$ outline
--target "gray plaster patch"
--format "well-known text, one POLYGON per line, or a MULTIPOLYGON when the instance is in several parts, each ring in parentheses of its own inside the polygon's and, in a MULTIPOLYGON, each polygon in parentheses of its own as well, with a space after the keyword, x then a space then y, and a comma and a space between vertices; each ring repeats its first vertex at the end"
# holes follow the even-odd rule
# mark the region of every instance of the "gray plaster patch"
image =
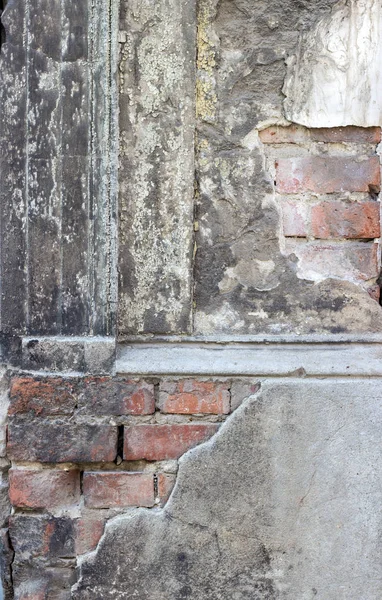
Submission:
POLYGON ((378 380, 328 380, 316 380, 264 382, 260 392, 249 397, 211 440, 186 454, 181 460, 177 484, 164 510, 138 510, 132 515, 119 517, 109 523, 97 550, 86 558, 81 567, 80 580, 73 590, 73 599, 85 600, 138 598, 142 600, 178 600, 189 598, 196 600, 347 600, 351 599, 379 600, 382 595, 380 524, 380 507, 382 499, 380 434, 382 422, 382 398, 378 380))

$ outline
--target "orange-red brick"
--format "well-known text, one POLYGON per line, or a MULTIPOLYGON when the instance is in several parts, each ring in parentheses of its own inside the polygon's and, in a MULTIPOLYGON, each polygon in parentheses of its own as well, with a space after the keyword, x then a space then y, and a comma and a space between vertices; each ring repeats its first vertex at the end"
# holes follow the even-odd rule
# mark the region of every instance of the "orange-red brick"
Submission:
POLYGON ((76 402, 76 392, 78 380, 65 379, 61 378, 44 378, 38 379, 31 377, 16 377, 12 379, 10 387, 10 401, 9 414, 25 413, 32 412, 39 416, 71 414, 75 408, 76 402))
POLYGON ((312 207, 311 214, 311 229, 313 237, 324 239, 343 238, 376 238, 380 236, 380 206, 379 202, 371 201, 369 202, 354 202, 350 203, 340 202, 322 202, 312 207))
POLYGON ((345 191, 355 192, 380 191, 380 165, 378 156, 373 156, 366 159, 354 157, 327 157, 311 156, 309 157, 300 157, 279 159, 276 164, 276 186, 279 193, 293 194, 307 191, 319 193, 329 193, 345 191))
POLYGON ((166 413, 191 414, 228 414, 230 411, 230 401, 229 384, 210 381, 200 381, 188 379, 190 380, 169 381, 161 383, 160 388, 160 406, 162 411, 166 413))
POLYGON ((80 518, 75 523, 75 544, 76 554, 79 555, 84 554, 93 550, 97 547, 99 541, 103 534, 106 520, 103 512, 98 510, 88 510, 84 509, 80 518))
POLYGON ((318 203, 311 206, 303 200, 283 199, 281 205, 282 212, 283 232, 286 237, 305 237, 310 236, 320 239, 372 239, 380 236, 380 203, 375 201, 350 202, 340 201, 327 201, 318 203))
POLYGON ((83 391, 80 398, 79 407, 82 413, 88 413, 94 415, 145 415, 155 413, 154 385, 143 381, 136 381, 122 378, 100 377, 87 377, 84 382, 83 391))
POLYGON ((63 471, 65 470, 48 470, 20 469, 12 468, 9 472, 9 496, 11 504, 16 507, 40 509, 44 508, 49 509, 73 504, 79 502, 80 496, 80 476, 79 471, 75 470, 63 471))
POLYGON ((155 501, 154 494, 154 479, 152 473, 136 473, 119 471, 117 472, 85 472, 83 480, 83 490, 85 501, 85 505, 90 508, 111 508, 135 506, 152 507, 155 501))
POLYGON ((175 483, 176 477, 174 474, 170 474, 160 473, 158 476, 158 494, 161 507, 166 503, 171 493, 175 483))
POLYGON ((209 439, 217 430, 219 426, 216 424, 210 424, 201 423, 197 424, 184 424, 144 425, 130 426, 125 428, 124 437, 124 456, 125 460, 136 460, 143 459, 152 460, 177 459, 189 449, 209 439))

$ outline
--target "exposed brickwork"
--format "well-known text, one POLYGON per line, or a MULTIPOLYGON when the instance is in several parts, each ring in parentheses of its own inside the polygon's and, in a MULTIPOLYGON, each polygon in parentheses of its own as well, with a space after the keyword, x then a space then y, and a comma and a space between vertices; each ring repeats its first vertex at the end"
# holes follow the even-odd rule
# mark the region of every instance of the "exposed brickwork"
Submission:
POLYGON ((358 242, 350 242, 346 244, 336 243, 326 243, 318 241, 303 243, 297 243, 293 240, 288 241, 286 248, 288 252, 296 254, 299 260, 299 267, 303 269, 306 274, 313 273, 322 275, 326 277, 337 277, 346 279, 351 277, 360 281, 366 281, 378 277, 379 272, 378 263, 378 244, 366 244, 358 242))
POLYGON ((124 456, 125 460, 136 460, 143 459, 150 460, 177 459, 189 449, 207 440, 217 431, 219 426, 215 424, 206 424, 140 425, 125 428, 124 456))
POLYGON ((9 560, 12 564, 12 577, 15 599, 33 600, 70 597, 70 590, 76 579, 76 558, 94 550, 101 539, 107 520, 118 512, 133 507, 151 508, 165 505, 176 482, 176 464, 169 463, 170 472, 164 472, 164 463, 148 468, 144 461, 175 460, 188 450, 210 438, 219 429, 219 423, 207 421, 210 415, 212 421, 223 419, 230 411, 230 382, 181 379, 159 382, 159 395, 156 400, 153 382, 115 377, 76 377, 72 378, 24 376, 13 378, 11 382, 7 447, 8 455, 14 463, 9 472, 9 489, 5 486, 10 502, 17 511, 9 520, 10 542, 16 553, 8 549, 9 560), (117 454, 121 454, 121 426, 124 434, 124 454, 122 465, 117 460, 117 454), (204 422, 190 422, 192 415, 201 415, 204 422), (127 466, 126 461, 141 461, 127 466), (101 469, 94 463, 103 463, 101 469))
POLYGON ((306 191, 320 193, 328 193, 348 191, 353 192, 367 192, 371 189, 378 192, 380 188, 380 165, 378 156, 373 156, 368 158, 335 156, 327 157, 309 156, 311 157, 300 157, 279 159, 276 164, 276 188, 281 193, 294 194, 306 191))
POLYGON ((164 413, 187 414, 228 414, 230 411, 230 396, 227 383, 220 383, 204 381, 186 380, 165 382, 160 383, 160 408, 164 413))
POLYGON ((46 378, 36 379, 32 377, 16 377, 11 381, 10 392, 10 404, 9 413, 10 415, 30 412, 40 416, 55 415, 64 415, 71 414, 75 407, 77 401, 76 392, 77 381, 60 378, 46 378))
POLYGON ((376 238, 380 236, 380 207, 378 202, 369 202, 352 203, 330 202, 323 202, 312 207, 311 216, 311 221, 312 233, 314 237, 323 239, 344 238, 376 238))
POLYGON ((261 131, 259 135, 262 142, 266 144, 303 144, 309 142, 316 142, 337 143, 341 142, 378 144, 381 140, 381 129, 377 127, 364 128, 351 126, 345 127, 308 129, 302 126, 296 125, 292 125, 287 127, 273 126, 261 131))
POLYGON ((371 239, 380 237, 380 203, 375 201, 354 202, 334 201, 326 201, 311 205, 301 201, 282 199, 283 229, 284 235, 288 237, 306 237, 310 236, 319 239, 371 239))
POLYGON ((88 510, 84 509, 80 518, 75 521, 75 545, 76 555, 82 555, 95 549, 104 531, 106 516, 103 511, 95 510, 88 510))
POLYGON ((259 136, 271 165, 274 165, 275 189, 275 198, 280 208, 281 230, 285 238, 283 249, 288 256, 295 255, 297 259, 296 267, 300 279, 317 281, 327 278, 336 278, 353 282, 367 290, 372 298, 379 302, 380 291, 376 281, 379 274, 379 239, 381 234, 380 217, 380 202, 377 196, 380 190, 381 174, 380 160, 375 148, 381 140, 381 129, 377 127, 362 128, 358 127, 347 127, 312 129, 297 125, 289 127, 270 127, 260 132, 259 136))
POLYGON ((66 471, 62 470, 45 470, 39 471, 35 469, 16 469, 14 468, 9 471, 9 495, 11 503, 15 506, 21 508, 34 508, 36 509, 45 508, 49 510, 56 507, 74 504, 79 502, 80 498, 80 475, 79 471, 75 470, 66 471))
POLYGON ((152 507, 155 501, 154 494, 154 479, 152 473, 133 473, 132 472, 84 472, 83 485, 85 505, 90 508, 110 508, 135 506, 152 507))
POLYGON ((70 415, 77 409, 82 413, 94 415, 139 415, 152 414, 155 410, 154 385, 144 381, 134 381, 122 378, 102 377, 88 377, 83 379, 71 378, 49 378, 17 377, 12 380, 10 391, 10 404, 9 414, 33 413, 39 416, 47 416, 70 415))
POLYGON ((68 517, 56 517, 44 515, 38 515, 34 514, 24 515, 17 514, 10 517, 9 524, 9 532, 12 545, 16 553, 23 555, 24 559, 40 557, 51 560, 66 557, 75 556, 75 532, 73 520, 68 517))
POLYGON ((142 381, 134 381, 117 378, 105 377, 101 378, 90 377, 85 380, 83 392, 80 398, 79 406, 84 412, 96 415, 145 415, 154 413, 155 409, 154 388, 153 384, 142 381))
POLYGON ((161 507, 166 503, 171 493, 175 483, 176 477, 175 475, 171 474, 160 473, 158 476, 158 496, 161 507))
POLYGON ((9 457, 14 460, 25 461, 37 461, 45 463, 80 462, 105 462, 112 461, 116 458, 117 448, 117 427, 101 424, 73 423, 63 419, 37 419, 33 420, 12 418, 8 428, 8 443, 7 448, 9 457))

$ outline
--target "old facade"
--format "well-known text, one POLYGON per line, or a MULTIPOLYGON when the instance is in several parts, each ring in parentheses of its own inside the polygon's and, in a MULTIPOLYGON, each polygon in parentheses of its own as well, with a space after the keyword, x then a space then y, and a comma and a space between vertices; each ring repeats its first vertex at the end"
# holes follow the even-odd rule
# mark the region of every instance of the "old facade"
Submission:
POLYGON ((0 0, 1 22, 0 75, 1 317, 0 489, 2 596, 15 600, 72 599, 207 600, 380 600, 381 596, 381 403, 382 351, 380 191, 382 1, 378 0, 257 0, 82 0, 0 0))

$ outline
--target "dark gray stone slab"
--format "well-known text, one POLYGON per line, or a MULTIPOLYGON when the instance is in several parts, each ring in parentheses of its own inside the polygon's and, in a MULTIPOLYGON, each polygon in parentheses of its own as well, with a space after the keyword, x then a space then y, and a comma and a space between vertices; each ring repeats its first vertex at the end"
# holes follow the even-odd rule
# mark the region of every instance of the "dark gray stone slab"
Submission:
POLYGON ((265 382, 259 392, 248 398, 210 441, 189 452, 182 459, 175 489, 164 510, 139 510, 111 521, 97 549, 82 564, 78 586, 74 587, 73 598, 79 600, 123 599, 136 597, 142 600, 179 600, 184 597, 199 600, 309 600, 348 600, 352 598, 379 600, 382 594, 381 564, 382 550, 380 538, 382 489, 380 432, 382 423, 382 400, 378 380, 328 380, 316 380, 265 382))
POLYGON ((3 332, 25 335, 47 334, 98 335, 113 334, 115 319, 116 257, 115 196, 112 180, 118 165, 114 157, 112 124, 116 118, 111 111, 111 88, 115 85, 117 28, 111 27, 116 18, 115 9, 99 0, 86 0, 75 5, 69 0, 36 0, 9 0, 2 16, 3 35, 0 56, 0 151, 1 157, 0 186, 1 208, 1 326, 3 332))

